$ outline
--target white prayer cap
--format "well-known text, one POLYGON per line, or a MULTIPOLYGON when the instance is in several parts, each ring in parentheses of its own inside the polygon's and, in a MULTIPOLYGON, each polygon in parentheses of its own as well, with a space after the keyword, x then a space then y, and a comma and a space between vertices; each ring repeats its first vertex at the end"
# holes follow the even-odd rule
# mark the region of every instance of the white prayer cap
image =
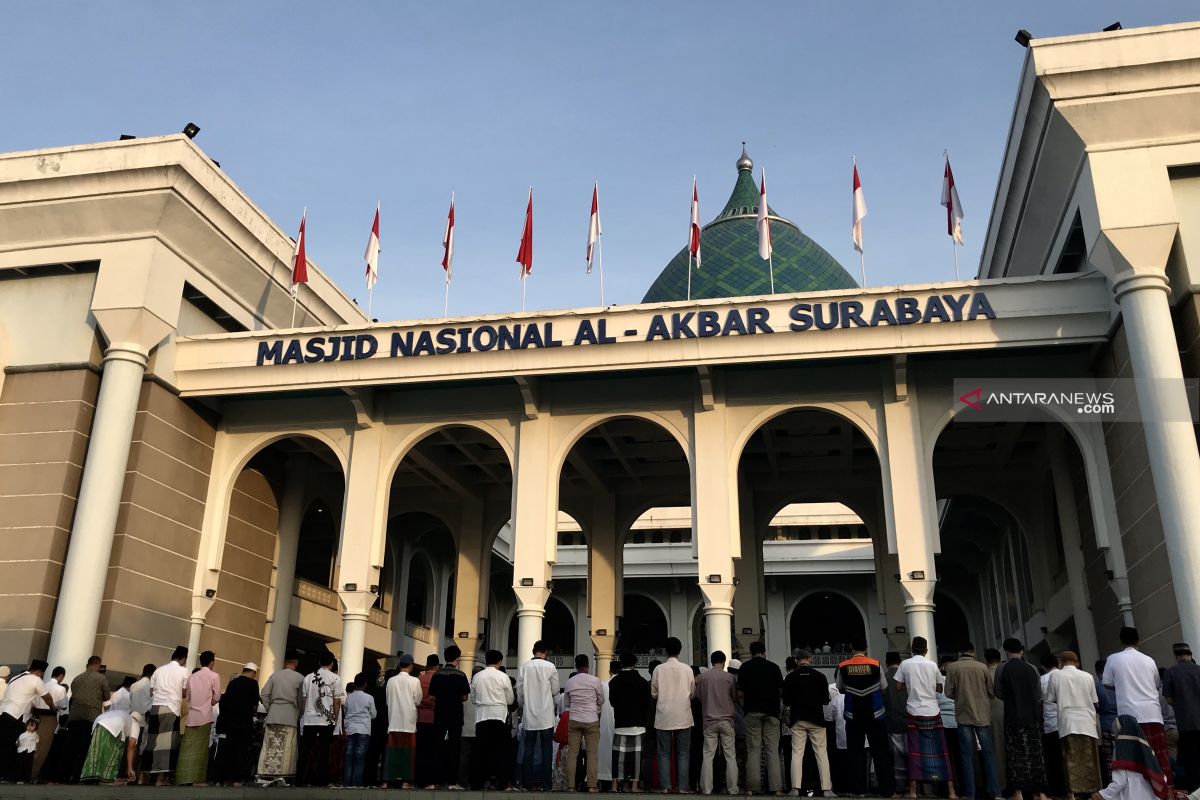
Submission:
POLYGON ((251 671, 256 672, 258 671, 258 667, 255 663, 251 662, 247 662, 243 667, 243 671, 251 671))

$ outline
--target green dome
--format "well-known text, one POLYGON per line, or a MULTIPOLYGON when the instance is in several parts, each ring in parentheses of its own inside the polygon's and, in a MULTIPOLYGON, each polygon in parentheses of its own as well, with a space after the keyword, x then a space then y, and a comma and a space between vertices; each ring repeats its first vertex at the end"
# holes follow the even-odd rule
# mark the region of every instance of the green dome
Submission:
MULTIPOLYGON (((752 175, 752 163, 744 150, 738 165, 737 181, 728 202, 718 216, 701 229, 701 267, 691 272, 691 299, 703 299, 771 294, 769 264, 758 255, 757 215, 760 190, 752 175)), ((802 232, 796 224, 777 215, 774 209, 768 206, 772 240, 775 294, 855 288, 859 285, 831 255, 802 232)), ((666 266, 646 293, 643 303, 688 300, 688 252, 685 246, 666 266)))

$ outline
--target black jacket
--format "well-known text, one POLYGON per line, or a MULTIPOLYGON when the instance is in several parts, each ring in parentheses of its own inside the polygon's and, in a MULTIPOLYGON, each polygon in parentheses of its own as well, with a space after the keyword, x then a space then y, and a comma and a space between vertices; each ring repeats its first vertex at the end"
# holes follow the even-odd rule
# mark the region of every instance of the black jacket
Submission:
POLYGON ((801 721, 824 725, 824 717, 823 706, 828 704, 830 699, 829 682, 823 674, 809 665, 801 665, 787 675, 783 687, 783 702, 790 708, 790 720, 792 724, 801 721))
POLYGON ((624 670, 612 677, 609 683, 609 698, 614 714, 614 728, 644 727, 651 712, 650 683, 634 669, 624 670))

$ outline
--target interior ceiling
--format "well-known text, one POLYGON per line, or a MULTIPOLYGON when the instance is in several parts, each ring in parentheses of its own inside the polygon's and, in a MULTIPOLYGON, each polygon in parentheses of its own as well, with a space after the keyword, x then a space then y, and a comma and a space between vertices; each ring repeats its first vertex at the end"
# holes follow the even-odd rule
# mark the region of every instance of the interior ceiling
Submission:
POLYGON ((442 428, 424 438, 412 448, 397 468, 392 485, 392 496, 413 491, 433 491, 464 496, 479 496, 497 487, 508 489, 512 482, 512 472, 507 455, 493 438, 478 429, 464 426, 442 428))
POLYGON ((607 491, 678 493, 680 483, 685 487, 690 484, 690 471, 684 452, 676 440, 660 426, 641 419, 623 418, 608 421, 592 429, 579 440, 569 452, 560 477, 560 493, 607 491))
POLYGON ((1028 464, 1043 460, 1042 451, 1046 436, 1046 424, 1041 422, 963 422, 956 420, 947 426, 939 437, 933 458, 935 470, 1003 466, 1028 464))
POLYGON ((782 473, 829 473, 868 470, 878 474, 878 461, 874 450, 867 438, 851 423, 836 415, 824 411, 805 410, 788 413, 772 419, 751 437, 742 453, 740 467, 743 475, 752 479, 778 479, 782 473))

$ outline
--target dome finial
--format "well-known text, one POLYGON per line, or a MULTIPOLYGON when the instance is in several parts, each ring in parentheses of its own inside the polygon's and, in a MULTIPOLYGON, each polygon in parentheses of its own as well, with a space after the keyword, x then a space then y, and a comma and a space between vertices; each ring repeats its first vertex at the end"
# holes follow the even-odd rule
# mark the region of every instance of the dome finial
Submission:
POLYGON ((736 164, 738 171, 752 171, 753 167, 753 163, 748 154, 746 148, 746 144, 743 140, 742 145, 742 153, 736 164))

